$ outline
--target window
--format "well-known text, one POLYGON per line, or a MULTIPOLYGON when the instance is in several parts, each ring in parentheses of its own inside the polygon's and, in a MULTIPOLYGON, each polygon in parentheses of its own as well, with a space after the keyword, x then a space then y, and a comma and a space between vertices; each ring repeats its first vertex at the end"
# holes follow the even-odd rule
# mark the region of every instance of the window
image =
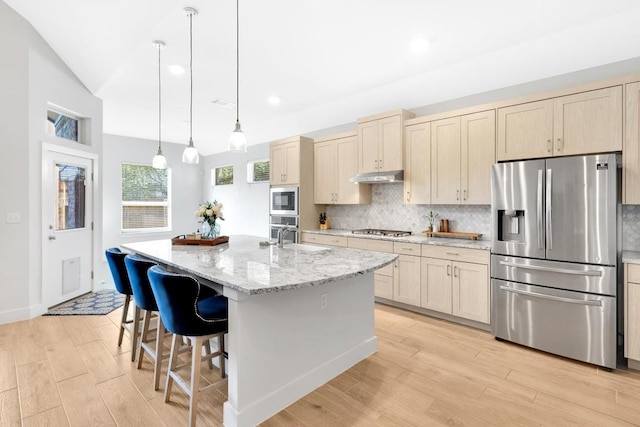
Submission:
POLYGON ((138 230, 153 231, 167 230, 170 226, 170 190, 170 176, 169 169, 160 170, 149 166, 129 164, 122 164, 122 174, 121 178, 122 188, 122 231, 138 230))
POLYGON ((218 167, 214 169, 214 185, 229 185, 233 184, 233 165, 218 167))
POLYGON ((53 110, 47 110, 47 134, 78 142, 79 140, 79 119, 53 110))
POLYGON ((270 178, 270 165, 269 160, 263 160, 259 161, 247 162, 247 179, 249 183, 269 182, 270 178))

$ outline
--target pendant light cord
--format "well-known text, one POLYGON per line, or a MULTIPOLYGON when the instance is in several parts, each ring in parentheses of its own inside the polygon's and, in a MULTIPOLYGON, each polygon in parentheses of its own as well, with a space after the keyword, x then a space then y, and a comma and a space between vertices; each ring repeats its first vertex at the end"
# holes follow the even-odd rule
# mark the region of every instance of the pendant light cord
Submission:
POLYGON ((193 83, 192 60, 192 38, 193 40, 192 33, 192 25, 193 13, 189 14, 190 24, 190 121, 189 119, 190 126, 190 143, 192 146, 192 117, 193 95, 193 83))
POLYGON ((237 49, 236 56, 236 93, 237 119, 237 123, 239 123, 239 0, 236 1, 237 8, 236 15, 237 19, 236 32, 237 32, 236 37, 236 45, 237 49))
POLYGON ((161 94, 161 49, 162 49, 161 45, 157 45, 158 51, 158 115, 159 119, 158 124, 158 152, 161 153, 161 94))

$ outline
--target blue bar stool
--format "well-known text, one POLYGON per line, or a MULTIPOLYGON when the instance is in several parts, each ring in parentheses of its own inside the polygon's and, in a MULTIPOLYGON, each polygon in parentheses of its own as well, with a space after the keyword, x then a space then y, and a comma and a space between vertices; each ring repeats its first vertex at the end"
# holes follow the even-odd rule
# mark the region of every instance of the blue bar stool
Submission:
MULTIPOLYGON (((133 323, 133 319, 128 319, 129 306, 133 293, 125 264, 125 258, 127 254, 123 252, 118 248, 115 247, 106 249, 105 254, 114 282, 117 291, 125 296, 124 307, 123 305, 118 342, 118 346, 121 346, 124 332, 133 323)), ((136 334, 131 333, 132 349, 132 353, 134 353, 136 342, 136 334)))
MULTIPOLYGON (((140 314, 143 314, 143 322, 137 346, 137 356, 138 360, 137 367, 140 370, 145 353, 154 363, 154 390, 158 390, 160 381, 161 369, 163 357, 163 350, 165 331, 161 317, 158 314, 158 306, 147 275, 148 269, 158 264, 154 262, 135 254, 130 254, 125 257, 125 264, 128 272, 136 306, 134 318, 139 321, 140 314), (152 317, 157 317, 157 324, 155 342, 155 348, 152 346, 153 340, 147 337, 150 331, 150 323, 152 317)), ((135 354, 131 359, 135 361, 135 354)))
POLYGON ((198 300, 203 287, 200 283, 190 276, 168 272, 157 265, 148 270, 149 279, 166 329, 173 334, 164 398, 165 402, 169 402, 173 381, 190 397, 189 412, 189 426, 195 426, 199 391, 218 386, 226 382, 224 351, 224 335, 227 331, 228 326, 227 313, 227 299, 221 295, 198 300), (219 363, 222 380, 199 389, 201 365, 204 361, 210 362, 214 357, 219 357, 219 363), (188 365, 177 366, 179 349, 183 336, 190 340, 192 356, 190 385, 177 372, 188 365), (210 338, 218 338, 218 350, 214 353, 209 353, 202 357, 202 346, 209 342, 210 338))

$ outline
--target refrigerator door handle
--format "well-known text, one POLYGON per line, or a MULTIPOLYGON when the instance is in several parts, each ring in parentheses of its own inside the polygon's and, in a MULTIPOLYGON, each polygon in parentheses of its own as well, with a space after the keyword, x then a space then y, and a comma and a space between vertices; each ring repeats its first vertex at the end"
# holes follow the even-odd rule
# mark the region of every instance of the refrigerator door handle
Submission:
POLYGON ((567 303, 594 306, 602 306, 602 301, 598 300, 581 300, 550 295, 534 292, 527 291, 516 289, 506 286, 500 286, 500 290, 518 294, 556 301, 567 303))
POLYGON ((551 192, 552 186, 552 169, 547 169, 546 184, 546 230, 547 246, 547 250, 553 249, 552 223, 552 196, 551 192))
POLYGON ((584 271, 565 269, 532 265, 527 265, 504 261, 500 261, 499 264, 509 267, 519 268, 533 270, 550 272, 555 273, 559 273, 572 275, 589 276, 602 276, 602 271, 598 270, 588 270, 584 271))
POLYGON ((543 236, 544 232, 543 223, 543 171, 541 168, 538 172, 537 200, 537 218, 538 240, 538 249, 544 249, 544 240, 543 236))

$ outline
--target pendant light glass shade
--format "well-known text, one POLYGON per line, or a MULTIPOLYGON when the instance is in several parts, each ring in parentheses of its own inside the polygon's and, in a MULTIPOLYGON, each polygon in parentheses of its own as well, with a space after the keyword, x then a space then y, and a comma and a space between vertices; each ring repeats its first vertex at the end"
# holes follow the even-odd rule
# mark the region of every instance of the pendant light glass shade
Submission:
POLYGON ((229 145, 229 150, 234 151, 240 151, 247 152, 247 142, 246 137, 242 130, 241 131, 241 126, 239 122, 236 122, 235 130, 231 134, 229 140, 228 147, 229 145))
POLYGON ((161 50, 167 45, 163 42, 157 40, 152 42, 153 46, 158 49, 158 149, 157 153, 153 158, 152 163, 152 167, 158 169, 167 169, 167 162, 162 152, 161 143, 161 98, 161 50))
POLYGON ((242 131, 239 119, 239 0, 236 0, 236 16, 237 20, 236 31, 236 73, 236 101, 237 113, 235 129, 231 134, 229 139, 228 148, 231 151, 238 151, 247 152, 247 140, 245 135, 242 131))
POLYGON ((189 145, 184 149, 182 157, 182 161, 183 163, 192 164, 198 164, 199 162, 199 154, 197 150, 193 145, 193 141, 190 137, 189 145))
POLYGON ((192 22, 193 16, 197 15, 197 10, 188 6, 182 11, 189 17, 190 51, 190 103, 189 112, 190 116, 189 121, 190 130, 189 137, 189 143, 183 152, 182 161, 183 163, 192 164, 199 164, 199 154, 193 143, 192 134, 192 128, 193 116, 192 112, 193 106, 193 84, 192 59, 193 55, 192 42, 193 38, 192 31, 192 22))

